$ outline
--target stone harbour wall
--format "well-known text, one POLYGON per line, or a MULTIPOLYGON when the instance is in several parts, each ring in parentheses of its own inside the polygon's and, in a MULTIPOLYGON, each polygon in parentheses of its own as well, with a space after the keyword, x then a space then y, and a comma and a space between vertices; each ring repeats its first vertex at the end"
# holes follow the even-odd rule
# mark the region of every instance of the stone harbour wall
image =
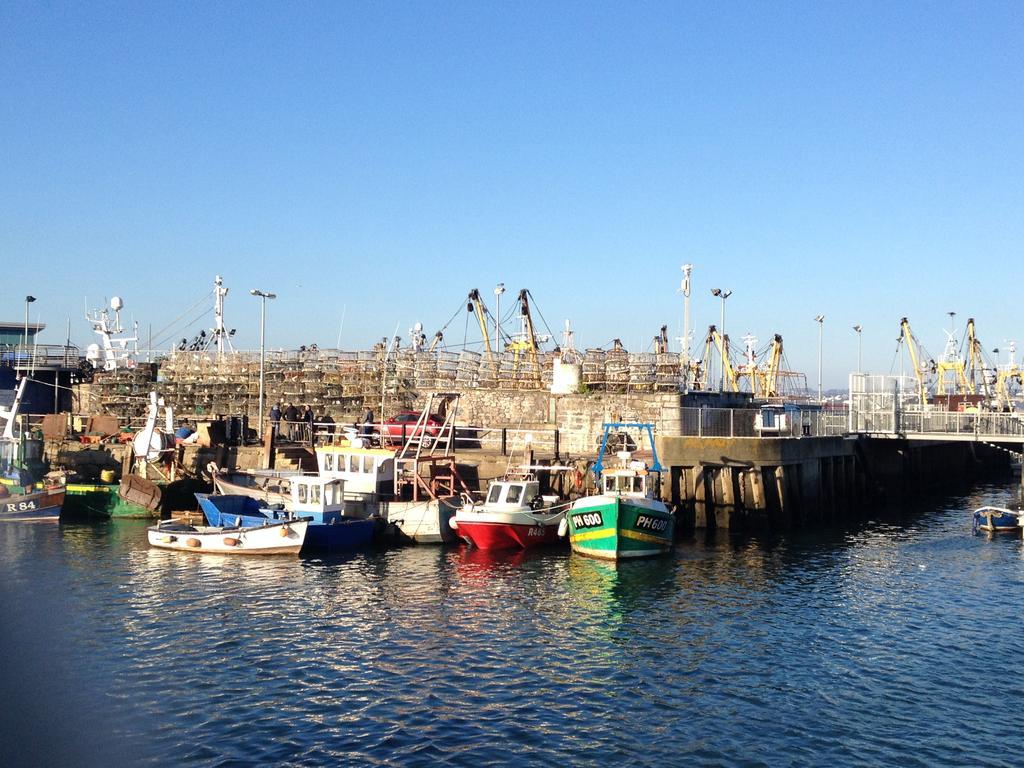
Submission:
MULTIPOLYGON (((655 393, 631 394, 597 393, 557 395, 546 392, 523 392, 476 389, 460 393, 458 424, 483 427, 504 427, 526 431, 535 431, 534 438, 538 447, 546 447, 553 431, 558 430, 560 452, 588 456, 594 455, 605 422, 648 422, 654 424, 657 435, 680 435, 680 396, 676 393, 655 393)), ((423 408, 425 397, 417 400, 417 407, 423 408)))

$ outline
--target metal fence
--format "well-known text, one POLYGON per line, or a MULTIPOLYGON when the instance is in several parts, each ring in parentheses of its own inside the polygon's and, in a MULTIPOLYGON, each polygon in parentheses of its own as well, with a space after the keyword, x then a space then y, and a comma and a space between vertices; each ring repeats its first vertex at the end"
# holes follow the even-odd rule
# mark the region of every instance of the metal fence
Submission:
POLYGON ((850 391, 849 432, 898 435, 912 438, 943 438, 1024 441, 1024 414, 1017 412, 997 412, 972 409, 961 411, 942 410, 933 406, 921 407, 919 384, 909 377, 854 375, 850 376, 850 391))
POLYGON ((1016 413, 922 411, 903 411, 901 415, 901 432, 906 435, 920 434, 938 437, 953 436, 996 440, 1002 438, 1024 441, 1024 415, 1016 413))
POLYGON ((684 436, 765 439, 837 436, 846 434, 849 417, 846 408, 830 409, 789 409, 772 413, 773 419, 766 419, 759 409, 679 408, 679 434, 684 436))
POLYGON ((38 344, 26 346, 4 345, 0 350, 0 364, 8 365, 18 370, 68 369, 78 367, 82 358, 79 348, 75 346, 38 344))

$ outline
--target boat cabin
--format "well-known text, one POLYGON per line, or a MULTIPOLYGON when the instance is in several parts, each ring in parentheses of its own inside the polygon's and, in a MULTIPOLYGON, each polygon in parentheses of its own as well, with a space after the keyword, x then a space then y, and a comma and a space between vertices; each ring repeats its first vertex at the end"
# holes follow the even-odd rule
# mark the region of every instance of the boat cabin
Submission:
POLYGON ((529 507, 541 501, 539 484, 537 480, 527 481, 495 481, 491 483, 486 501, 486 505, 490 508, 514 508, 529 507))
POLYGON ((395 454, 393 450, 367 447, 359 438, 334 445, 318 446, 316 452, 319 474, 323 478, 339 479, 344 481, 346 490, 350 493, 389 495, 393 492, 395 465, 395 454))
POLYGON ((631 468, 604 470, 601 477, 602 492, 607 495, 624 496, 640 498, 657 498, 659 473, 642 468, 631 468))
POLYGON ((345 507, 345 481, 337 478, 325 478, 314 476, 294 476, 290 482, 290 488, 292 512, 298 516, 307 513, 343 512, 345 507))

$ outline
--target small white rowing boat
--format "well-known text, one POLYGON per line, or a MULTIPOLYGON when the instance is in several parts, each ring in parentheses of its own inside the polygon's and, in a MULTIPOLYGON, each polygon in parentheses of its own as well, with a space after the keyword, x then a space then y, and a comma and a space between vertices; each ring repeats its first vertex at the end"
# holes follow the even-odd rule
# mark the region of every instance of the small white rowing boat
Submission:
POLYGON ((176 521, 166 521, 147 529, 149 544, 161 548, 204 553, 265 555, 270 554, 297 554, 303 546, 307 530, 308 518, 271 523, 256 527, 224 527, 194 526, 176 521))

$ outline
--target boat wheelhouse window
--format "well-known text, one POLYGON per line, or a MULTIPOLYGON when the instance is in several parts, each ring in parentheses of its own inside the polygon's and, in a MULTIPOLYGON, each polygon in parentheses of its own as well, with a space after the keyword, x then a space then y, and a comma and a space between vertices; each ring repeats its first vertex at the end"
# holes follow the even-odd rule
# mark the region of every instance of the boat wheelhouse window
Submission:
POLYGON ((510 485, 506 497, 506 503, 518 503, 522 495, 523 487, 522 485, 510 485))
POLYGON ((298 483, 297 489, 298 501, 303 504, 307 503, 307 485, 304 483, 298 483))
POLYGON ((321 488, 318 484, 310 488, 310 500, 312 504, 320 504, 321 500, 321 488))
POLYGON ((334 471, 335 455, 332 453, 326 453, 324 462, 325 470, 330 471, 334 471))
POLYGON ((605 477, 605 491, 625 493, 643 493, 643 477, 632 475, 614 475, 605 477))
POLYGON ((525 486, 525 494, 523 500, 523 504, 528 505, 538 496, 539 490, 538 486, 531 483, 525 486))
POLYGON ((497 483, 492 485, 488 496, 487 503, 493 504, 498 502, 500 498, 503 486, 497 483))

